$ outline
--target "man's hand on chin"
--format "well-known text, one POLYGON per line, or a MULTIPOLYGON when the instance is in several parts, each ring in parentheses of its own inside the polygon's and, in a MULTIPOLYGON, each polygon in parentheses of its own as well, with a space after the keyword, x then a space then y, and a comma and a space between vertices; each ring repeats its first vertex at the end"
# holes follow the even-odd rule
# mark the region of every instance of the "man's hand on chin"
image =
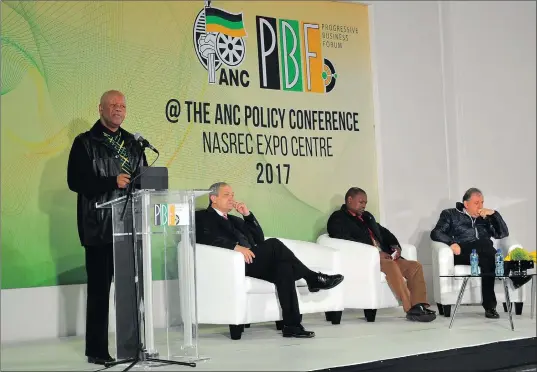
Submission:
POLYGON ((479 216, 483 218, 484 218, 491 215, 495 213, 495 211, 491 209, 489 209, 483 208, 478 211, 479 216))
POLYGON ((248 216, 250 213, 250 212, 245 203, 241 202, 236 202, 234 206, 235 210, 239 213, 244 216, 248 216))

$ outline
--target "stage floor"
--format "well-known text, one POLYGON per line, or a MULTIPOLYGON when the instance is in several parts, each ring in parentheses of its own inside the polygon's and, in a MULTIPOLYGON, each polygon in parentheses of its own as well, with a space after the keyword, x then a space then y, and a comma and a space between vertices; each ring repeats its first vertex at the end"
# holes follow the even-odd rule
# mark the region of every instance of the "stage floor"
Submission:
MULTIPOLYGON (((481 306, 461 306, 452 330, 448 328, 450 319, 440 316, 432 323, 414 323, 406 320, 401 309, 379 310, 375 323, 366 323, 361 310, 345 310, 340 326, 324 321, 324 313, 304 316, 304 326, 316 332, 316 338, 303 340, 283 338, 273 323, 255 324, 245 331, 240 341, 229 340, 228 326, 200 326, 200 353, 211 360, 199 363, 195 369, 189 367, 165 366, 150 369, 157 371, 181 370, 222 371, 251 371, 255 370, 276 371, 300 371, 315 370, 363 363, 504 341, 536 337, 536 320, 529 317, 529 305, 522 316, 514 316, 515 331, 511 331, 506 313, 500 312, 501 319, 495 320, 486 319, 481 306)), ((1 370, 34 370, 58 371, 63 370, 95 371, 101 367, 86 363, 84 355, 84 341, 82 337, 69 338, 12 344, 1 344, 1 370)), ((118 366, 108 370, 122 370, 125 366, 118 366)), ((157 343, 157 349, 164 348, 157 343)))

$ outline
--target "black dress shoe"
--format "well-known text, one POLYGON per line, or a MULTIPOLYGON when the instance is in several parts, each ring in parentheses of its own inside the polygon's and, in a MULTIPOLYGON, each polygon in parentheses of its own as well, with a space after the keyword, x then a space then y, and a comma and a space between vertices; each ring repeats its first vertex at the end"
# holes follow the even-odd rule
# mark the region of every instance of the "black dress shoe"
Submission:
POLYGON ((489 309, 485 311, 485 314, 486 318, 494 319, 498 319, 500 317, 496 309, 489 309))
POLYGON ((101 357, 94 357, 88 356, 88 363, 96 364, 101 365, 105 365, 106 363, 110 363, 115 362, 115 359, 108 355, 109 356, 101 357))
POLYGON ((307 279, 308 288, 310 292, 317 292, 320 290, 327 290, 335 287, 343 281, 344 277, 339 274, 333 275, 329 275, 321 273, 317 273, 312 277, 307 279))
POLYGON ((302 325, 294 326, 287 326, 283 325, 282 333, 283 337, 308 338, 312 338, 316 336, 314 332, 305 330, 303 326, 302 325))
POLYGON ((436 314, 436 311, 432 310, 430 310, 427 306, 429 305, 421 303, 423 304, 419 304, 422 305, 423 311, 428 314, 436 314))
POLYGON ((426 309, 424 305, 422 304, 417 304, 412 307, 406 314, 406 318, 411 321, 426 322, 430 322, 436 319, 436 314, 434 311, 426 309))

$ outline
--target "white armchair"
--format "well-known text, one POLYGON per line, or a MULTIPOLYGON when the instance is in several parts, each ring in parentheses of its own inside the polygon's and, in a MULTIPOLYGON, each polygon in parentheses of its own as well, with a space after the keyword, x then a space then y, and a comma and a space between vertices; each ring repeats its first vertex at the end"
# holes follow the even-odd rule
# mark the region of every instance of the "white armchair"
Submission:
MULTIPOLYGON (((434 299, 438 307, 439 314, 448 317, 451 315, 451 305, 456 304, 460 289, 463 281, 462 278, 441 278, 440 275, 466 275, 470 274, 470 265, 454 265, 454 255, 450 247, 444 243, 432 241, 433 289, 434 287, 434 299)), ((461 304, 479 304, 482 302, 481 289, 481 279, 477 278, 471 278, 468 282, 461 304)), ((522 313, 522 309, 525 298, 525 286, 515 289, 510 280, 509 282, 509 295, 510 299, 515 305, 515 312, 518 316, 522 313)), ((493 242, 496 249, 501 248, 505 257, 512 249, 520 246, 512 237, 507 237, 493 242)), ((499 280, 495 285, 495 291, 497 302, 503 302, 504 311, 507 311, 505 300, 505 295, 502 283, 499 280)))
MULTIPOLYGON (((197 291, 198 323, 203 324, 229 324, 231 338, 236 340, 241 338, 244 327, 248 328, 251 323, 275 321, 277 329, 281 329, 281 311, 274 284, 266 281, 246 276, 244 259, 242 253, 222 248, 200 244, 196 244, 196 269, 197 291)), ((341 272, 341 261, 340 254, 337 250, 314 243, 287 239, 277 238, 282 242, 309 268, 314 271, 320 271, 327 274, 336 274, 341 272)), ((341 285, 329 290, 312 293, 308 290, 306 282, 299 279, 296 284, 300 310, 302 314, 310 313, 325 312, 331 315, 334 324, 339 324, 343 308, 343 286, 341 285)))
MULTIPOLYGON (((363 309, 367 322, 374 322, 377 309, 396 307, 400 306, 399 302, 394 295, 386 281, 385 274, 380 271, 380 259, 378 251, 374 246, 341 239, 330 238, 328 234, 323 234, 317 239, 317 243, 326 246, 334 248, 338 250, 342 253, 342 274, 346 277, 343 283, 344 295, 344 308, 363 309)), ((408 244, 402 244, 402 257, 411 260, 417 260, 417 254, 415 246, 408 244)))

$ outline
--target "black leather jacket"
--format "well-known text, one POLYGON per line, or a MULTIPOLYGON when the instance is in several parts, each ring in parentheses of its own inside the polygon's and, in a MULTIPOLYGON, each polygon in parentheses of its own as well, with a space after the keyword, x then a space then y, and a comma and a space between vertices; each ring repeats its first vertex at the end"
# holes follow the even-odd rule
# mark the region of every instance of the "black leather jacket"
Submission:
POLYGON ((350 214, 345 204, 343 204, 340 209, 332 213, 327 223, 327 231, 330 237, 333 238, 348 240, 370 245, 374 244, 369 233, 368 228, 372 231, 376 239, 380 244, 381 250, 389 254, 392 254, 392 246, 396 246, 400 247, 398 240, 388 229, 377 223, 374 216, 367 211, 363 212, 362 216, 364 223, 360 222, 356 217, 350 214))
POLYGON ((473 218, 465 212, 463 204, 458 202, 454 208, 443 210, 435 227, 431 232, 430 236, 433 241, 442 242, 449 245, 456 243, 466 243, 481 239, 492 239, 490 238, 501 239, 507 237, 509 234, 507 226, 499 212, 495 211, 495 213, 485 218, 479 217, 473 218))
MULTIPOLYGON (((67 182, 70 189, 78 194, 77 199, 77 222, 80 241, 83 246, 100 246, 112 243, 112 225, 110 209, 96 209, 96 203, 106 202, 125 195, 126 189, 118 189, 116 177, 121 173, 121 165, 119 157, 114 151, 104 144, 105 139, 102 132, 110 132, 98 120, 90 130, 77 136, 74 141, 70 152, 67 173, 67 182)), ((130 133, 120 127, 119 131, 125 143, 129 156, 129 160, 134 169, 141 154, 141 147, 130 133)), ((146 164, 145 155, 142 161, 142 165, 146 164)))

